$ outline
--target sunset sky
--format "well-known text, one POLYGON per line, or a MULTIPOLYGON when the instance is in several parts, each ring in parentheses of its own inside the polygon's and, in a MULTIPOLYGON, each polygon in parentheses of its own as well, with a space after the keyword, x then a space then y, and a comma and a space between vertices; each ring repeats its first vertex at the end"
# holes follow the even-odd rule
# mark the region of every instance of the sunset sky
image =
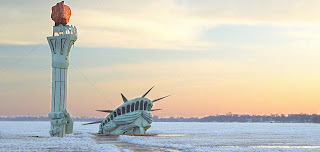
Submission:
MULTIPOLYGON (((68 79, 68 95, 67 108, 73 117, 89 116, 102 117, 107 114, 94 111, 98 109, 114 109, 123 102, 120 93, 122 93, 129 99, 140 96, 153 86, 156 86, 146 97, 154 99, 171 94, 170 97, 155 103, 154 108, 164 109, 151 114, 163 117, 202 117, 210 115, 232 113, 246 114, 297 113, 320 113, 320 1, 316 0, 207 0, 168 0, 152 1, 112 0, 104 1, 66 0, 65 4, 71 7, 72 13, 69 25, 75 25, 78 30, 78 39, 71 51, 68 79)), ((0 0, 0 116, 45 116, 50 112, 51 92, 51 56, 46 37, 51 36, 54 23, 50 18, 51 7, 60 1, 52 0, 0 0)))

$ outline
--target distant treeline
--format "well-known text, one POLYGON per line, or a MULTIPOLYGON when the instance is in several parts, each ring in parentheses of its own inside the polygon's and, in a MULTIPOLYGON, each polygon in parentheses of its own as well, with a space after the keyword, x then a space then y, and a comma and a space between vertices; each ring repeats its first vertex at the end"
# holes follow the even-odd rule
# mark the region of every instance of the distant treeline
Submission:
MULTIPOLYGON (((154 122, 268 122, 289 123, 320 123, 320 115, 314 114, 292 114, 286 115, 282 114, 260 115, 235 114, 229 113, 228 114, 222 115, 217 115, 209 116, 201 118, 195 117, 187 118, 181 117, 159 118, 158 116, 154 116, 153 119, 154 122)), ((48 121, 51 120, 47 117, 42 116, 36 117, 25 117, 21 116, 23 117, 0 117, 0 121, 48 121)), ((72 119, 74 119, 74 121, 88 121, 86 122, 94 121, 98 121, 103 119, 104 118, 84 117, 77 117, 72 119)))
MULTIPOLYGON (((0 121, 47 121, 51 120, 49 118, 44 116, 32 117, 22 116, 18 116, 20 117, 0 117, 0 121)), ((98 121, 103 119, 103 118, 87 117, 76 117, 72 119, 75 121, 98 121)))
POLYGON ((196 117, 186 118, 180 117, 176 118, 172 117, 168 118, 160 118, 156 116, 153 117, 153 121, 158 122, 267 122, 288 123, 320 123, 320 115, 314 114, 291 114, 287 115, 281 114, 261 115, 236 114, 228 113, 229 114, 221 115, 217 115, 209 116, 201 118, 196 117))

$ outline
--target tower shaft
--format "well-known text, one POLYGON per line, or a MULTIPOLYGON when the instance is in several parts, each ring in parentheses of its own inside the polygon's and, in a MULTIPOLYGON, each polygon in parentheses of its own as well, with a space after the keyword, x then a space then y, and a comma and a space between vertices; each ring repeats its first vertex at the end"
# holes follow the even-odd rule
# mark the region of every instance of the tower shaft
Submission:
POLYGON ((67 69, 53 67, 52 70, 52 100, 51 111, 54 112, 58 112, 63 110, 66 109, 66 105, 67 83, 66 81, 67 77, 67 69))
POLYGON ((65 133, 66 134, 72 133, 73 127, 73 121, 69 114, 66 110, 67 92, 67 72, 69 64, 69 55, 71 47, 77 39, 77 32, 76 27, 67 25, 63 26, 62 24, 53 27, 53 36, 47 38, 51 50, 52 60, 52 94, 51 107, 51 111, 48 115, 51 120, 51 128, 49 133, 54 137, 65 137, 65 133))

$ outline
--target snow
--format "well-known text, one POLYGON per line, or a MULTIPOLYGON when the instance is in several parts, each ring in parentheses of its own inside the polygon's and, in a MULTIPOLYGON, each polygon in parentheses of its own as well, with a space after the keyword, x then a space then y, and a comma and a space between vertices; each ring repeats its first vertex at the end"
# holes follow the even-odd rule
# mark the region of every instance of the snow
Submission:
POLYGON ((139 137, 141 136, 120 136, 119 140, 130 143, 151 146, 172 148, 189 151, 271 151, 320 151, 320 133, 319 124, 314 124, 306 123, 302 124, 294 123, 194 123, 187 122, 171 123, 161 123, 155 122, 147 133, 154 134, 159 134, 159 136, 139 137))
POLYGON ((55 137, 51 138, 48 132, 50 127, 50 122, 10 122, 0 121, 0 151, 105 151, 118 152, 125 151, 125 149, 121 149, 113 145, 107 144, 98 144, 90 137, 93 137, 92 133, 96 133, 98 128, 96 125, 83 127, 80 124, 82 123, 75 123, 74 129, 75 133, 70 135, 64 138, 55 137))
POLYGON ((50 122, 12 122, 0 121, 0 151, 105 151, 118 152, 141 151, 147 149, 151 146, 153 150, 160 148, 178 149, 184 151, 247 151, 320 151, 320 124, 302 123, 211 123, 181 122, 156 122, 152 123, 152 127, 146 132, 150 134, 160 134, 157 136, 126 136, 122 135, 113 139, 104 140, 91 135, 98 132, 98 125, 93 125, 81 126, 82 122, 75 122, 74 133, 64 138, 51 138, 48 132, 50 127, 50 122), (126 146, 121 145, 120 142, 126 144, 126 146), (134 149, 135 145, 140 147, 134 149), (114 142, 108 142, 114 140, 114 142))

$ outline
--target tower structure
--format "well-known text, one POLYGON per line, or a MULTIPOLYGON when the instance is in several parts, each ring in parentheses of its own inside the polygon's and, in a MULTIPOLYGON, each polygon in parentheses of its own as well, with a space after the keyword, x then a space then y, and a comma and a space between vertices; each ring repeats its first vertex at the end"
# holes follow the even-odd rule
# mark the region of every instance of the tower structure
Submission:
POLYGON ((69 7, 65 5, 63 1, 52 7, 52 12, 51 17, 55 22, 55 26, 53 26, 53 36, 47 37, 48 42, 51 50, 52 62, 52 92, 51 107, 51 111, 48 115, 51 120, 51 128, 49 132, 52 137, 65 137, 65 135, 73 132, 73 121, 66 109, 67 93, 67 74, 69 62, 70 49, 77 39, 77 30, 75 26, 66 25, 68 22, 71 15, 71 11, 69 7))

